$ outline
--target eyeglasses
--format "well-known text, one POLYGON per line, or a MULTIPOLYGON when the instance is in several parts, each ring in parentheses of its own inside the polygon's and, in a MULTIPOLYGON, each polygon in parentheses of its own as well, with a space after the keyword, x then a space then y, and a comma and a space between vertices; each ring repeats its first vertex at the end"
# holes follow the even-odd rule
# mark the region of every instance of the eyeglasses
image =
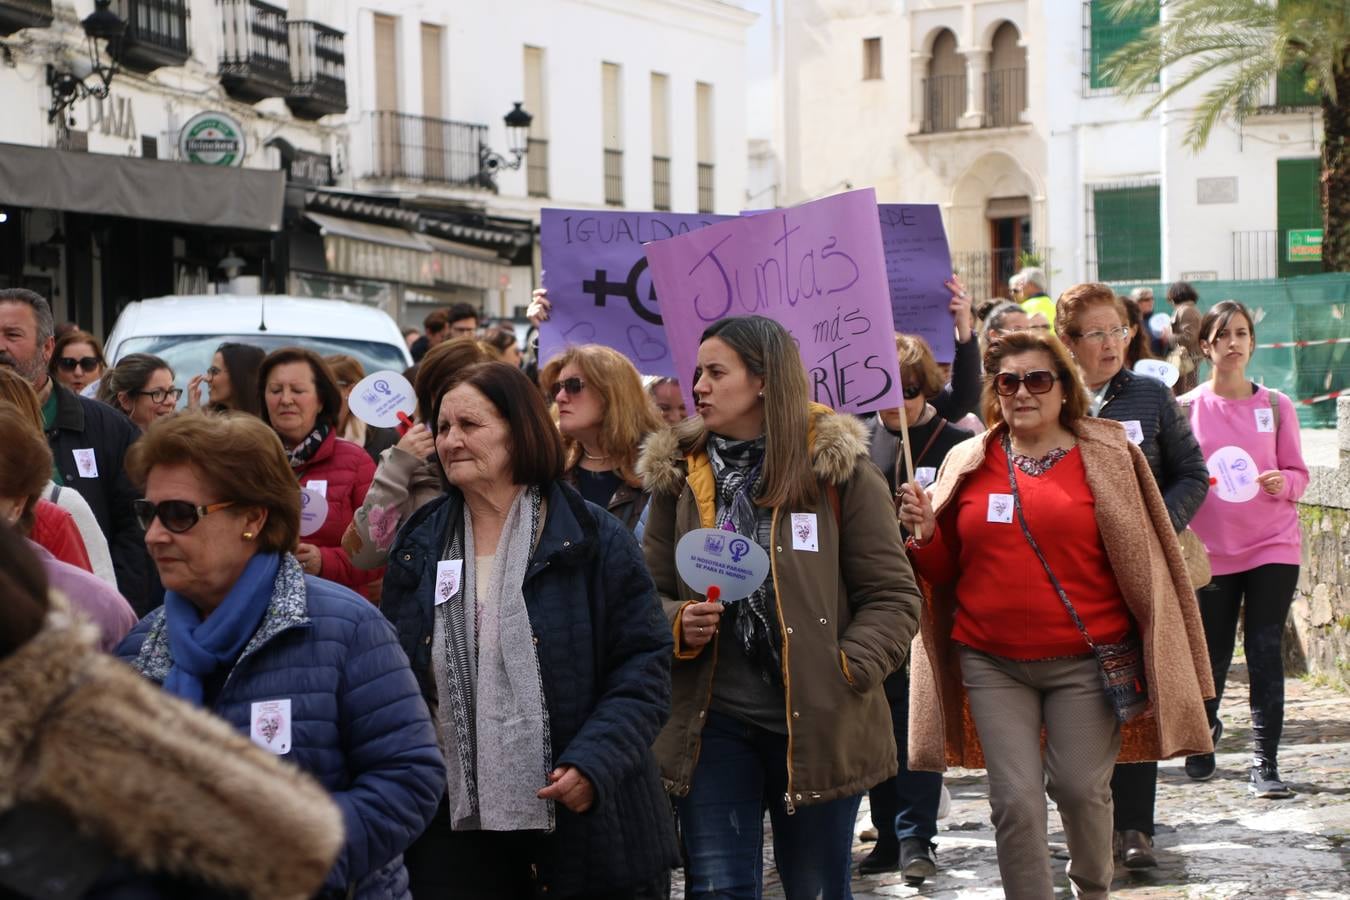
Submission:
POLYGON ((72 372, 79 368, 88 373, 95 371, 99 366, 99 360, 93 356, 86 356, 81 358, 67 357, 63 357, 59 359, 58 364, 63 371, 72 372))
POLYGON ((1029 394, 1043 394, 1049 392, 1058 379, 1054 373, 1046 370, 1035 370, 1022 375, 1012 372, 1001 372, 994 376, 993 381, 994 387, 997 393, 1002 396, 1013 396, 1018 392, 1020 385, 1025 384, 1029 394))
POLYGON ((135 395, 150 397, 154 404, 161 404, 167 399, 171 399, 176 403, 184 391, 180 388, 173 388, 171 389, 157 389, 149 391, 142 390, 133 392, 135 395))
POLYGON ((1046 332, 1051 331, 1051 326, 1047 324, 1030 324, 1024 329, 1020 329, 1025 331, 1046 332))
POLYGON ((580 377, 571 377, 560 381, 554 382, 551 388, 551 396, 555 396, 561 391, 566 391, 567 394, 573 396, 580 393, 585 388, 585 383, 580 377))
POLYGON ((1127 339, 1129 335, 1129 328, 1123 326, 1107 330, 1099 330, 1081 334, 1078 339, 1100 345, 1105 344, 1108 339, 1113 339, 1123 341, 1127 339))
POLYGON ((210 379, 220 375, 225 371, 221 368, 213 365, 206 370, 206 374, 210 379))
POLYGON ((147 531, 157 517, 166 530, 176 534, 185 533, 197 524, 201 517, 235 505, 232 501, 222 502, 204 506, 197 506, 185 500, 165 500, 155 504, 143 498, 132 501, 133 512, 142 529, 147 531))
POLYGON ((902 393, 905 400, 911 400, 917 398, 922 392, 922 385, 910 383, 904 385, 902 393))

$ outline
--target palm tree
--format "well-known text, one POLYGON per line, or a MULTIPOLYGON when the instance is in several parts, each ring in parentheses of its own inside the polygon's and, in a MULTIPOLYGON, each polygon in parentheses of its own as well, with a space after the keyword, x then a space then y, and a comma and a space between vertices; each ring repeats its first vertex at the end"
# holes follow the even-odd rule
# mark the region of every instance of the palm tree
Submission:
MULTIPOLYGON (((1173 69, 1167 85, 1153 96, 1145 113, 1151 113, 1179 91, 1214 73, 1217 77, 1194 112, 1184 140, 1196 152, 1204 146, 1218 119, 1228 116, 1239 122, 1256 111, 1269 84, 1278 77, 1300 72, 1308 90, 1320 99, 1324 135, 1321 159, 1324 232, 1322 249, 1323 267, 1329 271, 1350 271, 1350 0, 1167 0, 1166 17, 1107 59, 1105 74, 1128 97, 1156 89, 1164 68, 1173 69)), ((1117 20, 1155 14, 1160 0, 1116 0, 1109 9, 1117 20)))

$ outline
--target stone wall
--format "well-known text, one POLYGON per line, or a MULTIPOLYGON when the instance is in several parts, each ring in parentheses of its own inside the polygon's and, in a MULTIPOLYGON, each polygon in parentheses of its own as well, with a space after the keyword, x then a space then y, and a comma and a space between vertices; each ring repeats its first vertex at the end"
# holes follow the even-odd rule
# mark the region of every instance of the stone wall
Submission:
POLYGON ((1350 397, 1339 398, 1337 440, 1340 463, 1336 466, 1312 466, 1310 484, 1298 507, 1303 536, 1303 567, 1286 634, 1285 649, 1288 674, 1310 673, 1344 688, 1350 687, 1350 397))

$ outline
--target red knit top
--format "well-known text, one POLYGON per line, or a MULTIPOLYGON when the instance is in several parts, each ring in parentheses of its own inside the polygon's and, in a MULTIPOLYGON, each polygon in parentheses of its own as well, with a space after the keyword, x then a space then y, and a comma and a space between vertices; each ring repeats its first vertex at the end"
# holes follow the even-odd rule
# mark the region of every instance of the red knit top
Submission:
MULTIPOLYGON (((992 441, 982 467, 968 475, 959 492, 944 509, 933 538, 913 553, 919 573, 934 586, 955 583, 956 609, 952 640, 981 651, 1006 658, 1030 660, 1078 655, 1090 652, 1024 535, 1012 509, 1005 454, 1000 442, 992 441)), ((1115 579, 1095 518, 1095 501, 1088 485, 1081 455, 1076 447, 1044 473, 1033 477, 1014 467, 1028 527, 1093 640, 1101 644, 1122 639, 1132 627, 1128 611, 1115 579)))

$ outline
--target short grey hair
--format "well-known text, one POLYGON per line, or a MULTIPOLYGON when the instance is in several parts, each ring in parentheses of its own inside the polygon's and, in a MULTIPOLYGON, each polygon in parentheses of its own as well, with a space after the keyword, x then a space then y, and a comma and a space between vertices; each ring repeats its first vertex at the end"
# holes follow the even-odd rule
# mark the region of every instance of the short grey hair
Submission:
POLYGON ((1137 303, 1145 299, 1150 300, 1154 300, 1154 291, 1148 287, 1137 287, 1130 292, 1130 299, 1137 303))
POLYGON ((1004 330, 1003 324, 1008 315, 1012 313, 1020 313, 1025 314, 1025 310, 1018 304, 1013 302, 1002 302, 989 312, 983 323, 981 336, 987 344, 990 331, 996 330, 1000 332, 1004 330))
POLYGON ((37 345, 40 349, 53 337, 55 328, 53 315, 47 300, 35 292, 21 288, 0 289, 0 303, 12 302, 26 304, 32 308, 36 321, 37 345))
POLYGON ((1023 287, 1033 284, 1044 292, 1047 286, 1047 280, 1045 274, 1040 268, 1034 267, 1025 267, 1018 272, 1016 277, 1021 279, 1023 287))

